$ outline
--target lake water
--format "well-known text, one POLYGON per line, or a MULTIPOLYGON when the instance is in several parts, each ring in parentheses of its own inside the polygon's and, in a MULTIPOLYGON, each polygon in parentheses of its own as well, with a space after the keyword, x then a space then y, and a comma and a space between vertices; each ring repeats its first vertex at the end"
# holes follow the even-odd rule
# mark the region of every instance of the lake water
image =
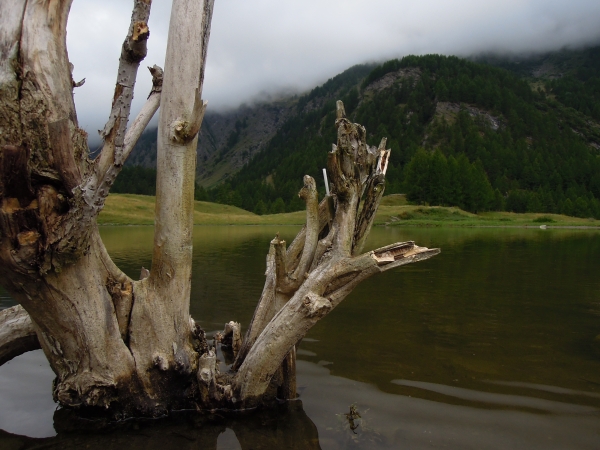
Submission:
MULTIPOLYGON (((309 332, 298 352, 298 383, 301 401, 284 404, 273 414, 266 412, 238 418, 175 418, 168 422, 136 423, 104 434, 56 434, 52 421, 61 419, 51 398, 52 374, 41 351, 27 353, 0 367, 0 444, 0 449, 52 448, 237 449, 306 448, 409 449, 432 448, 475 449, 600 449, 600 354, 594 352, 593 341, 600 332, 600 232, 595 230, 374 228, 368 246, 374 248, 398 241, 415 240, 418 245, 443 248, 441 254, 430 260, 378 275, 360 285, 347 299, 309 332), (352 427, 345 416, 354 404, 360 415, 352 427)), ((290 243, 299 227, 196 227, 194 234, 194 271, 191 315, 209 332, 223 329, 224 322, 235 320, 247 327, 263 285, 266 251, 276 231, 290 243)), ((126 273, 137 279, 141 266, 150 267, 153 231, 150 227, 107 227, 100 230, 113 259, 126 273)), ((13 301, 4 294, 0 298, 0 308, 11 306, 13 301)))

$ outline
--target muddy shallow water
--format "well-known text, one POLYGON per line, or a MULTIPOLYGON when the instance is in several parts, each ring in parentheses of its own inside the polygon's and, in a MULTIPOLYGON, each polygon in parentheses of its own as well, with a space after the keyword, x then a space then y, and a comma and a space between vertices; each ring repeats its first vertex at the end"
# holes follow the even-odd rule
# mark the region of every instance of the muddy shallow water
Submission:
MULTIPOLYGON (((51 398, 52 374, 41 351, 26 353, 0 368, 0 430, 0 448, 151 448, 321 448, 325 449, 350 448, 596 449, 600 447, 600 355, 594 352, 593 341, 600 329, 600 232, 587 230, 375 228, 368 244, 372 249, 392 242, 413 239, 420 245, 443 248, 436 258, 374 277, 361 285, 335 310, 311 330, 299 349, 298 378, 300 401, 281 406, 274 414, 262 413, 240 418, 180 419, 166 423, 139 424, 100 434, 58 434, 54 431, 55 406, 51 398), (351 423, 345 415, 354 404, 361 417, 351 423)), ((247 326, 261 290, 268 242, 278 231, 290 243, 297 227, 196 227, 194 237, 194 267, 192 315, 208 332, 222 329, 225 322, 233 319, 247 326)), ((141 266, 150 267, 152 244, 152 227, 103 227, 102 235, 113 258, 130 276, 138 278, 141 266)), ((0 295, 0 309, 14 304, 8 296, 0 295)))

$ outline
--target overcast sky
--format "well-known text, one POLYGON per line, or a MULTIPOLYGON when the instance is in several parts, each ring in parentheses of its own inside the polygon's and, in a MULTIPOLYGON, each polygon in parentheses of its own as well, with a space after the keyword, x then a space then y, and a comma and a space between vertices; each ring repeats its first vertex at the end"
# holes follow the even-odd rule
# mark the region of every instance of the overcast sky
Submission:
MULTIPOLYGON (((283 0, 215 0, 203 98, 209 101, 209 109, 219 110, 285 91, 305 91, 323 82, 354 64, 384 60, 411 54, 439 53, 466 56, 482 52, 539 52, 600 42, 600 0, 283 0)), ((86 78, 86 84, 74 91, 80 125, 93 136, 102 128, 109 112, 121 45, 129 26, 132 2, 127 0, 74 0, 68 24, 68 47, 70 60, 75 66, 74 79, 86 78)), ((153 0, 150 22, 149 53, 142 66, 163 65, 170 11, 170 0, 153 0)), ((132 114, 138 112, 150 89, 151 76, 145 68, 139 72, 132 114)))

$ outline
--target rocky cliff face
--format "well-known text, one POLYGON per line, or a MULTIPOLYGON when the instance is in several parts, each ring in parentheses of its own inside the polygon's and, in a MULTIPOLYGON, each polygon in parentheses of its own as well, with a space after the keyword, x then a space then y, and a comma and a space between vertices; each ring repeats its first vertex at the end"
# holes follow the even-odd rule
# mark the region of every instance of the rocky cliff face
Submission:
MULTIPOLYGON (((204 187, 212 187, 228 180, 252 159, 257 154, 262 151, 285 123, 291 118, 300 114, 318 110, 329 102, 333 106, 335 101, 345 96, 352 87, 357 87, 360 82, 372 69, 375 65, 357 65, 330 79, 321 86, 314 88, 311 92, 301 96, 293 95, 283 96, 278 99, 255 103, 251 105, 244 105, 229 111, 210 111, 210 105, 203 122, 198 141, 196 179, 197 183, 204 187)), ((156 129, 149 129, 143 134, 127 162, 128 166, 140 166, 154 168, 156 164, 156 129)))
MULTIPOLYGON (((234 174, 258 152, 260 152, 281 126, 295 111, 296 98, 292 98, 252 105, 243 105, 234 110, 222 112, 207 112, 201 129, 197 152, 197 182, 204 186, 210 186, 224 181, 234 174)), ((140 165, 146 167, 156 167, 156 129, 150 129, 145 132, 128 160, 127 165, 140 165)))
POLYGON ((211 114, 203 126, 198 148, 198 162, 197 167, 198 181, 201 185, 208 186, 216 184, 225 180, 235 173, 253 157, 256 153, 261 151, 282 125, 295 111, 296 102, 293 98, 252 106, 244 106, 229 112, 211 114))

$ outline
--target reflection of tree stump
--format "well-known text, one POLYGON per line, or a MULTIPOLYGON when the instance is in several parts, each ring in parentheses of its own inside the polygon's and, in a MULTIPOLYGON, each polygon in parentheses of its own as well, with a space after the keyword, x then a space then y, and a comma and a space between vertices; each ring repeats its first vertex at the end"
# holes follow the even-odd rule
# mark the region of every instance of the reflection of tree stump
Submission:
POLYGON ((56 437, 39 439, 13 435, 0 430, 0 448, 12 448, 24 450, 39 448, 58 448, 66 450, 120 450, 124 449, 139 450, 162 450, 174 448, 181 450, 216 449, 219 435, 229 428, 233 430, 243 450, 258 449, 320 450, 317 428, 304 411, 300 400, 287 403, 278 405, 272 409, 226 417, 199 413, 177 413, 165 420, 129 421, 111 425, 104 421, 85 421, 69 412, 59 410, 55 414, 55 427, 60 431, 56 437), (84 430, 87 423, 88 433, 72 433, 71 430, 84 430))
POLYGON ((262 411, 229 423, 244 450, 265 448, 269 449, 312 450, 320 449, 318 431, 315 425, 303 410, 301 401, 295 400, 278 406, 273 409, 262 411))

